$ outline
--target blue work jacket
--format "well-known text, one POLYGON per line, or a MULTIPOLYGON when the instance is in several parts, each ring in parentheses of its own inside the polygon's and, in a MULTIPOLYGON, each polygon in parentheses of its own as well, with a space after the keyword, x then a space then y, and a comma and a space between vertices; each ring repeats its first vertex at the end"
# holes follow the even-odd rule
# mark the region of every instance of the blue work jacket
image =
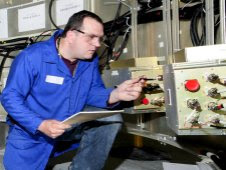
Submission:
POLYGON ((40 170, 45 168, 54 145, 54 140, 46 136, 37 130, 42 121, 48 119, 53 119, 61 121, 75 113, 81 111, 85 105, 89 105, 103 108, 107 107, 107 101, 112 90, 104 87, 98 68, 98 57, 94 56, 92 60, 79 60, 74 77, 72 76, 68 68, 57 53, 55 39, 63 32, 59 30, 47 41, 37 43, 30 46, 21 52, 16 58, 12 64, 5 89, 3 91, 1 98, 1 102, 8 114, 9 133, 7 139, 7 144, 4 159, 4 163, 6 170, 27 170, 36 169, 40 170))

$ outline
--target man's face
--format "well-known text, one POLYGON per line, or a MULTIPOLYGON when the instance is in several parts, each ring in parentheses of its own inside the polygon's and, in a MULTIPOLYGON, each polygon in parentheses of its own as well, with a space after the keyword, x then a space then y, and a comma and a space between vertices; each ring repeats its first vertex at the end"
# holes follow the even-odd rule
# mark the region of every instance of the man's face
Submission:
POLYGON ((96 51, 101 45, 101 40, 104 35, 103 26, 102 24, 93 19, 89 17, 88 17, 84 19, 82 27, 78 30, 73 30, 74 33, 73 42, 71 45, 71 48, 73 52, 72 57, 73 55, 74 59, 91 59, 96 51))

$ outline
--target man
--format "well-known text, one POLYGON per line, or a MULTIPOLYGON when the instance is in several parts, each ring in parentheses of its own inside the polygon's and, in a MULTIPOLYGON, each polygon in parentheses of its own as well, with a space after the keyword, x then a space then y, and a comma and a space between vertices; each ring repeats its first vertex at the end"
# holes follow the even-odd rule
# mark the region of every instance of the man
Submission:
POLYGON ((75 113, 83 110, 86 105, 102 108, 112 107, 121 100, 130 101, 138 98, 142 90, 143 82, 140 78, 125 81, 115 89, 105 89, 98 70, 98 58, 95 52, 101 45, 101 41, 104 34, 102 20, 96 15, 87 11, 81 11, 71 16, 64 30, 57 31, 49 40, 32 45, 23 51, 17 56, 12 65, 5 89, 2 94, 2 104, 8 113, 7 121, 9 125, 9 133, 4 158, 4 165, 7 170, 18 170, 45 169, 49 157, 55 153, 57 149, 57 144, 60 139, 71 139, 80 141, 78 151, 71 164, 71 169, 82 170, 98 170, 102 169, 114 141, 115 137, 121 126, 121 118, 118 116, 109 117, 100 121, 92 121, 76 125, 72 127, 60 122, 75 113))

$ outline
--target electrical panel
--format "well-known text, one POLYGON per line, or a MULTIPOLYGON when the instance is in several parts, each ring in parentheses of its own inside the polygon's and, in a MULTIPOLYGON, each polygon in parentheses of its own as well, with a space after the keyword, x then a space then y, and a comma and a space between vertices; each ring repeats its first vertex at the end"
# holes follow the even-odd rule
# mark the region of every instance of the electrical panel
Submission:
POLYGON ((105 70, 102 76, 106 86, 109 87, 113 87, 118 85, 124 81, 127 80, 141 76, 145 75, 148 79, 145 84, 145 86, 141 95, 140 98, 139 98, 131 103, 130 104, 126 103, 125 108, 124 107, 126 113, 135 113, 156 112, 164 112, 165 110, 164 104, 165 100, 164 99, 163 80, 163 76, 162 66, 161 66, 155 65, 157 66, 141 67, 135 67, 121 68, 109 70, 105 70))
POLYGON ((178 63, 171 64, 164 66, 164 81, 166 114, 169 127, 175 131, 179 135, 226 135, 226 62, 217 60, 219 61, 198 62, 178 63))

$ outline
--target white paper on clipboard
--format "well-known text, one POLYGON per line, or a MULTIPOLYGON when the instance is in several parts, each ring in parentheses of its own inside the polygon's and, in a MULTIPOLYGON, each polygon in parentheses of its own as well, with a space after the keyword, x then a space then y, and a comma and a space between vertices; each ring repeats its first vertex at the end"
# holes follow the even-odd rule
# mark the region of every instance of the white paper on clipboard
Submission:
POLYGON ((71 125, 77 123, 81 123, 93 120, 110 116, 117 114, 123 113, 125 111, 123 110, 106 110, 102 111, 102 110, 100 111, 89 111, 79 112, 62 121, 61 123, 67 124, 71 125))

